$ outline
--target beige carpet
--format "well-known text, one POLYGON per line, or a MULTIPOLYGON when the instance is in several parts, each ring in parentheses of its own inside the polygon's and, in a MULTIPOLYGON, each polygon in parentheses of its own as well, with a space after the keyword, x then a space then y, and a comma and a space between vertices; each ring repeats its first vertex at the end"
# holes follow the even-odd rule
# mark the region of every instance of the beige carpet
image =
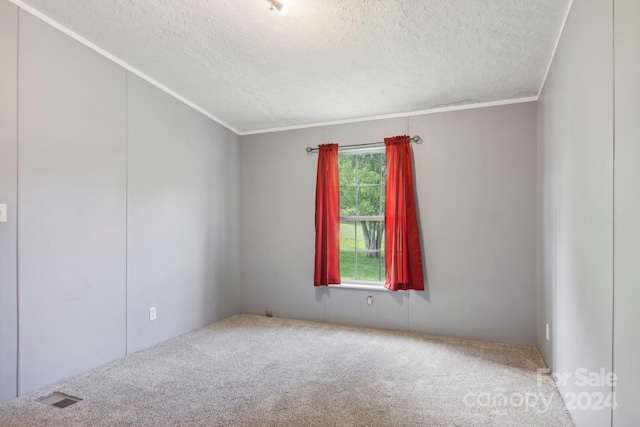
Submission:
POLYGON ((544 365, 538 350, 531 348, 427 336, 421 335, 245 315, 237 315, 93 370, 0 405, 0 426, 335 426, 568 426, 573 425, 558 393, 549 376, 537 373, 544 365), (54 391, 80 397, 83 401, 62 409, 41 404, 35 400, 54 391))

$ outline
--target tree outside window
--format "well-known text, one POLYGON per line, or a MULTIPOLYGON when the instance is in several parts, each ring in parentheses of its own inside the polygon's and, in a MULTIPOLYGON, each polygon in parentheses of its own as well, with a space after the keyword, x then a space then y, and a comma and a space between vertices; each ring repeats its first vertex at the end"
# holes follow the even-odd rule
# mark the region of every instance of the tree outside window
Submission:
POLYGON ((386 180, 386 159, 384 148, 375 152, 369 151, 365 153, 341 153, 339 157, 340 203, 341 222, 340 227, 340 268, 342 281, 369 282, 383 283, 385 278, 384 241, 384 215, 386 180))

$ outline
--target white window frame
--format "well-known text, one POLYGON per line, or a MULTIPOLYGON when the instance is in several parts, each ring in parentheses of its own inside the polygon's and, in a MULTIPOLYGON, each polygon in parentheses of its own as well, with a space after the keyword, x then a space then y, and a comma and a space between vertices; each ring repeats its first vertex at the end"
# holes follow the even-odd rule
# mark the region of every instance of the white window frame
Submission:
MULTIPOLYGON (((375 290, 384 289, 386 267, 383 262, 381 265, 382 281, 370 281, 351 279, 342 280, 342 285, 346 285, 345 287, 361 288, 375 290)), ((371 147, 345 148, 339 152, 339 156, 358 156, 368 154, 385 154, 385 146, 380 147, 371 147)), ((340 216, 340 223, 344 221, 358 223, 356 222, 367 220, 380 221, 384 230, 385 220, 385 215, 365 216, 353 215, 355 216, 340 216)), ((386 191, 386 178, 384 185, 378 184, 367 184, 362 186, 376 186, 380 187, 382 192, 386 191)), ((357 274, 357 249, 354 252, 354 269, 357 274)), ((356 188, 361 187, 357 183, 357 165, 355 177, 356 185, 352 186, 356 188)), ((356 189, 356 207, 358 200, 358 193, 356 189)), ((343 252, 342 247, 339 252, 343 252)), ((382 196, 380 199, 382 204, 382 196)), ((341 188, 345 186, 340 185, 341 188)))

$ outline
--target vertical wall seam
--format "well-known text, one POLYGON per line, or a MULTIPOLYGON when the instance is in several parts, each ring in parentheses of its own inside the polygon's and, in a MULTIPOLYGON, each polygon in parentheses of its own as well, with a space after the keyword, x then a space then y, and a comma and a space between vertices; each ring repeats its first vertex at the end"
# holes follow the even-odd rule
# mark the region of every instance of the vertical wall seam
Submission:
POLYGON ((235 274, 237 287, 237 312, 242 314, 241 287, 243 283, 243 276, 241 272, 242 268, 242 247, 243 245, 241 235, 242 237, 241 226, 242 219, 241 210, 241 182, 242 178, 241 167, 241 149, 242 137, 236 134, 235 133, 236 147, 236 183, 235 187, 236 191, 235 198, 235 205, 236 211, 235 215, 237 219, 236 228, 236 241, 237 245, 235 253, 236 253, 236 269, 235 274))
MULTIPOLYGON (((612 284, 612 292, 611 315, 612 322, 611 329, 611 372, 615 372, 615 295, 616 281, 615 277, 616 265, 615 249, 616 235, 616 212, 615 208, 616 204, 616 113, 616 41, 615 10, 615 0, 612 0, 612 96, 612 190, 612 284)), ((615 406, 610 409, 610 418, 611 426, 613 426, 614 418, 615 406)), ((613 382, 610 387, 611 397, 614 397, 613 401, 615 402, 615 387, 613 382)))
POLYGON ((22 312, 21 308, 20 269, 20 247, 19 243, 20 229, 20 221, 19 217, 20 207, 20 182, 19 141, 20 105, 19 96, 20 74, 20 8, 17 8, 16 19, 17 23, 16 30, 16 89, 15 93, 16 99, 16 159, 16 192, 15 203, 16 239, 15 243, 16 255, 16 396, 19 396, 21 391, 20 382, 21 378, 20 371, 22 365, 20 361, 21 353, 21 345, 22 341, 20 337, 21 331, 21 316, 22 312))
MULTIPOLYGON (((242 249, 243 245, 241 225, 242 221, 241 208, 242 203, 241 196, 242 179, 241 166, 241 155, 242 137, 236 133, 234 137, 235 138, 236 160, 235 164, 236 168, 236 175, 235 193, 234 197, 235 203, 236 233, 235 237, 237 245, 235 249, 236 261, 236 268, 234 272, 236 283, 236 304, 237 302, 236 310, 238 314, 243 313, 242 294, 242 289, 244 281, 244 277, 241 271, 242 269, 242 249)), ((212 149, 212 160, 214 153, 212 149)), ((213 201, 213 195, 210 200, 213 201)))
POLYGON ((558 151, 557 147, 552 147, 553 151, 551 165, 552 189, 553 211, 553 267, 552 288, 553 298, 552 321, 552 331, 553 335, 551 340, 552 350, 552 356, 553 370, 558 371, 557 360, 557 337, 558 326, 557 313, 558 309, 557 286, 557 244, 557 231, 558 225, 557 220, 558 188, 558 166, 560 153, 558 151))
POLYGON ((128 119, 128 87, 129 71, 125 69, 125 297, 124 301, 125 305, 125 332, 124 336, 125 346, 125 356, 128 356, 128 259, 128 230, 129 218, 128 214, 129 200, 129 186, 128 179, 129 165, 128 161, 129 153, 128 139, 129 134, 128 119))
MULTIPOLYGON (((205 280, 207 286, 213 286, 215 274, 212 267, 214 265, 212 256, 213 252, 213 241, 212 236, 213 232, 212 217, 212 209, 211 207, 213 199, 212 195, 213 189, 213 175, 212 170, 214 162, 214 155, 213 144, 206 144, 207 150, 207 156, 208 160, 207 165, 207 245, 206 254, 207 264, 205 280)), ((209 314, 211 321, 216 321, 219 315, 216 311, 213 315, 209 314)), ((240 304, 239 302, 240 296, 239 285, 238 287, 238 294, 236 311, 238 313, 240 304)), ((236 277, 236 283, 239 283, 239 277, 236 277)), ((221 138, 225 138, 225 146, 226 144, 226 139, 224 134, 221 138)), ((229 245, 228 241, 225 241, 225 246, 229 245)), ((215 301, 211 301, 211 305, 215 305, 215 301)), ((225 226, 228 219, 225 218, 225 226)), ((238 181, 236 181, 236 186, 238 185, 238 181)), ((206 323, 210 323, 208 319, 206 323)))

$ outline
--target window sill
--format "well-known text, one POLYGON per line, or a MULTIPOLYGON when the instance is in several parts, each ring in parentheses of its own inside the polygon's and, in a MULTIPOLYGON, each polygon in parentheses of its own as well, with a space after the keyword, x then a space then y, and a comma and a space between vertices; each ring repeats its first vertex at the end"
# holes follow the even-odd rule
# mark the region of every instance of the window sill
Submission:
POLYGON ((353 283, 343 283, 339 285, 332 285, 328 287, 331 289, 352 289, 372 291, 382 291, 391 292, 382 285, 355 284, 353 283))

